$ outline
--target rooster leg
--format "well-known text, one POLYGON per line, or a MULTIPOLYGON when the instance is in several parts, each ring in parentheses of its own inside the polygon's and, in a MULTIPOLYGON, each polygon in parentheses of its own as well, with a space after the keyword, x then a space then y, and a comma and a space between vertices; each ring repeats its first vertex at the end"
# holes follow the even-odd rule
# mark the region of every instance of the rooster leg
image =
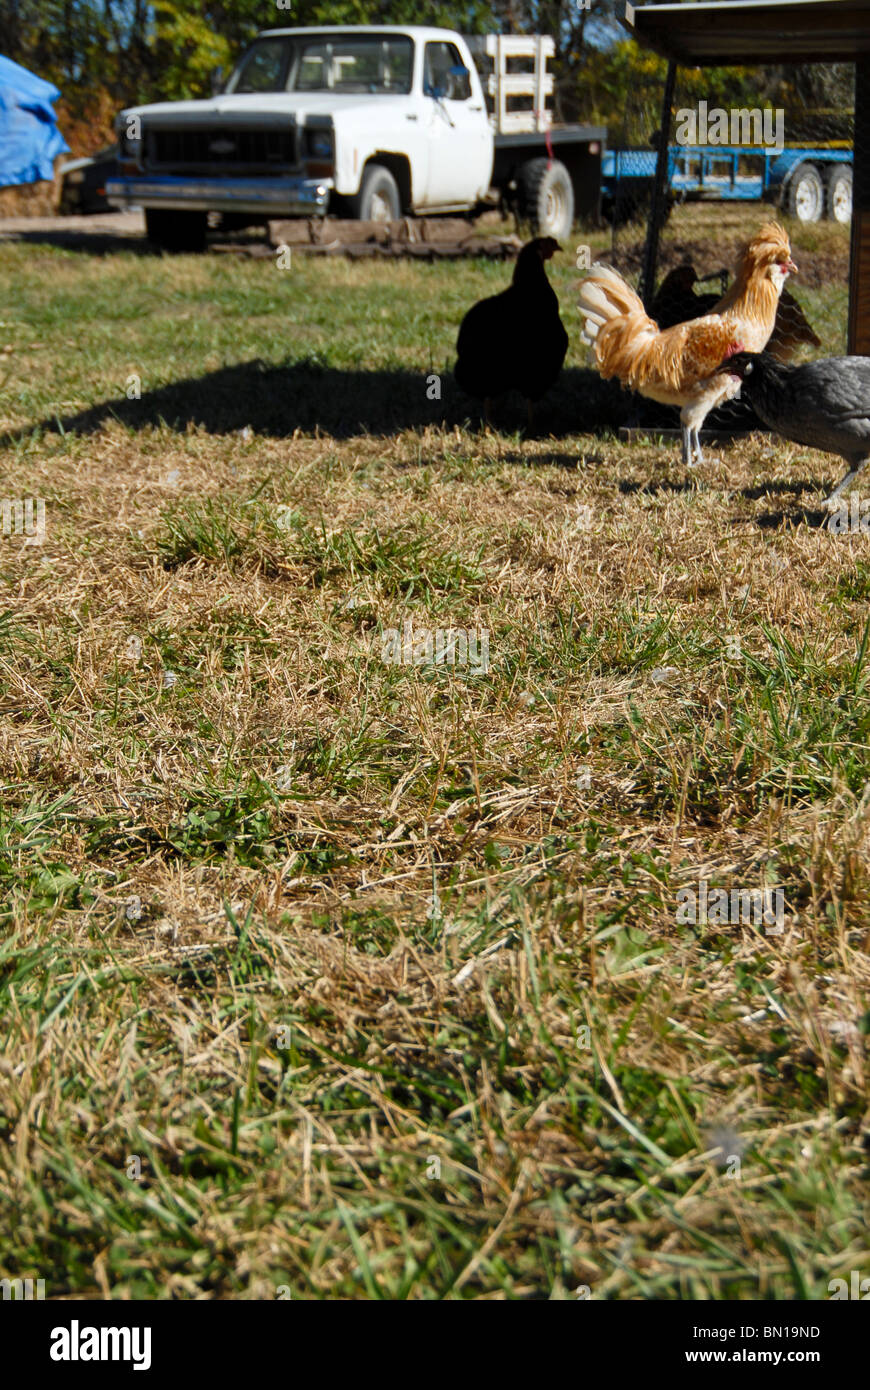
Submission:
POLYGON ((700 442, 700 429, 710 408, 708 402, 703 397, 689 402, 681 410, 680 419, 684 437, 684 463, 691 468, 705 461, 700 442))
POLYGON ((841 504, 841 498, 869 460, 865 458, 858 463, 856 467, 850 469, 835 489, 824 501, 822 505, 829 510, 837 511, 841 504))
POLYGON ((694 466, 694 421, 692 407, 688 403, 680 412, 682 451, 682 461, 685 466, 690 468, 694 466))
POLYGON ((692 468, 703 461, 703 455, 701 451, 697 428, 681 420, 682 461, 685 466, 692 468))
POLYGON ((681 433, 681 460, 684 466, 691 466, 690 462, 691 442, 691 430, 686 426, 682 424, 681 433))
POLYGON ((492 397, 486 396, 483 403, 484 409, 484 416, 485 422, 488 427, 492 427, 492 397))

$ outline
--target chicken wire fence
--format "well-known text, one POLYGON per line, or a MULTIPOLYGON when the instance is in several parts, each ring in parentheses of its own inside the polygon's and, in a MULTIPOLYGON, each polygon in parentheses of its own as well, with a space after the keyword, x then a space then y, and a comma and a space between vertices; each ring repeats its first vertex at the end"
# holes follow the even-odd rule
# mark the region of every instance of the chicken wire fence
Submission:
MULTIPOLYGON (((611 263, 636 287, 661 328, 710 312, 731 283, 741 249, 764 221, 781 217, 791 234, 798 272, 785 287, 769 349, 780 361, 799 361, 846 352, 854 126, 854 69, 848 64, 758 69, 758 92, 735 107, 716 93, 716 82, 702 71, 676 68, 666 186, 657 221, 657 254, 650 274, 645 274, 664 87, 660 72, 634 81, 621 127, 611 127, 603 209, 611 228, 611 263)), ((755 421, 745 403, 732 402, 708 417, 708 428, 750 428, 755 421)), ((645 401, 639 408, 638 423, 674 425, 674 412, 645 401)))

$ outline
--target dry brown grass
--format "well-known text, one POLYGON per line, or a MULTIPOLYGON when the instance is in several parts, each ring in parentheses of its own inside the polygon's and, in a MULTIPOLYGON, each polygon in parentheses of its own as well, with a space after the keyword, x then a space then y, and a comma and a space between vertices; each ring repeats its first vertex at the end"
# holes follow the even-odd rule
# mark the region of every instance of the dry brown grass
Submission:
POLYGON ((43 217, 57 214, 61 192, 61 180, 56 176, 53 181, 44 180, 30 185, 0 188, 0 220, 27 217, 43 217))
MULTIPOLYGON (((577 434, 523 441, 450 423, 344 435, 292 429, 301 400, 288 379, 285 430, 139 423, 118 399, 119 418, 52 427, 40 391, 79 413, 136 365, 159 383, 169 343, 194 334, 166 376, 193 378, 196 357, 246 361, 245 321, 270 289, 261 266, 119 261, 124 321, 93 315, 92 284, 65 328, 79 356, 32 350, 5 404, 7 495, 47 498, 45 544, 2 541, 8 607, 0 656, 3 871, 9 894, 0 967, 4 1032, 0 1204, 17 1213, 2 1272, 45 1276, 54 1297, 298 1297, 573 1297, 585 1284, 595 1298, 824 1297, 828 1278, 861 1265, 870 806, 865 793, 869 709, 861 651, 870 573, 866 536, 835 537, 807 518, 837 467, 819 455, 751 436, 687 476, 672 449, 577 434), (385 665, 379 635, 408 616, 419 626, 487 629, 489 675, 385 665), (676 922, 676 892, 703 879, 727 886, 778 883, 786 895, 785 931, 676 922), (171 321, 131 316, 139 292, 171 321)), ((396 299, 393 267, 304 265, 292 317, 316 337, 327 295, 335 307, 317 402, 328 419, 356 352, 354 303, 389 364, 388 335, 418 334, 404 361, 421 382, 442 344, 426 330, 472 290, 474 269, 404 267, 396 299)), ((38 264, 75 295, 70 259, 42 251, 38 264)), ((30 327, 49 343, 49 305, 34 279, 30 327)), ((394 408, 391 380, 372 369, 370 390, 394 408)))

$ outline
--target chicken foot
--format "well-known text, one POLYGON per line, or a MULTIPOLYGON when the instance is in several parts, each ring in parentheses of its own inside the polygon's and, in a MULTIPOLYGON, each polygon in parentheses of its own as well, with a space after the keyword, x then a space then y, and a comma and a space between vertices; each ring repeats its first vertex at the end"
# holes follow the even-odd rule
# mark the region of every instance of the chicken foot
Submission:
POLYGON ((841 504, 841 498, 859 474, 870 459, 870 455, 859 461, 857 465, 849 470, 831 494, 823 500, 822 506, 831 511, 837 511, 841 504))

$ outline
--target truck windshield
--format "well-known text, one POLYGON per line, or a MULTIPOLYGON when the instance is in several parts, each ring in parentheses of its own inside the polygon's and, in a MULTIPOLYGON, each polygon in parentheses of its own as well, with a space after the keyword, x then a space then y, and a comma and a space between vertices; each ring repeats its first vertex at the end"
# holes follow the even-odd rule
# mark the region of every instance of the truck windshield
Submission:
POLYGON ((278 91, 407 94, 411 91, 413 48, 411 38, 399 35, 324 35, 299 37, 265 37, 255 42, 242 60, 226 89, 233 93, 257 93, 278 91))

